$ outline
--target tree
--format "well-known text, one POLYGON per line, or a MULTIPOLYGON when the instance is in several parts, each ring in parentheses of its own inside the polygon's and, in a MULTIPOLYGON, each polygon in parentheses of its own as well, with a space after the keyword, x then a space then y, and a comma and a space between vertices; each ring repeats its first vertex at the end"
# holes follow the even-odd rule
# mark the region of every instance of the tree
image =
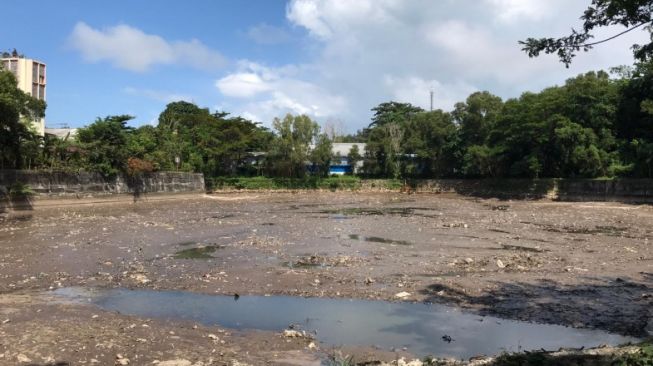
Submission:
POLYGON ((23 157, 22 155, 25 150, 20 147, 29 141, 34 141, 38 139, 37 135, 32 131, 31 126, 32 122, 45 116, 46 105, 44 101, 34 98, 20 90, 17 85, 17 81, 13 73, 0 69, 0 168, 13 168, 20 169, 23 164, 23 157))
POLYGON ((117 116, 108 116, 103 119, 99 118, 92 124, 79 130, 77 136, 82 147, 85 151, 87 168, 92 171, 96 171, 107 177, 112 177, 122 172, 126 172, 127 161, 129 157, 128 140, 132 129, 125 124, 134 117, 127 115, 119 115, 117 116))
POLYGON ((353 145, 348 153, 347 158, 347 159, 349 163, 352 168, 352 174, 356 173, 358 163, 359 163, 362 159, 358 145, 353 145))
POLYGON ((460 127, 461 142, 467 146, 483 144, 494 126, 501 112, 503 106, 503 102, 500 97, 493 95, 486 91, 481 92, 476 92, 470 95, 464 103, 457 103, 452 113, 454 118, 460 127))
POLYGON ((275 118, 273 122, 273 128, 275 132, 275 136, 270 145, 270 149, 268 155, 271 170, 276 174, 288 177, 302 177, 305 173, 306 162, 309 162, 310 144, 317 135, 319 131, 319 125, 315 122, 305 115, 294 116, 288 113, 283 119, 275 118))
POLYGON ((310 154, 310 160, 314 168, 314 172, 317 176, 324 177, 328 176, 330 168, 332 157, 332 149, 333 145, 331 140, 326 133, 318 134, 315 145, 310 154))
POLYGON ((401 149, 404 157, 402 170, 405 175, 425 177, 440 177, 453 175, 455 167, 455 160, 454 156, 457 140, 457 129, 453 121, 452 115, 441 110, 417 113, 406 125, 401 149))
MULTIPOLYGON (((570 35, 559 38, 531 38, 518 42, 523 46, 523 50, 531 57, 537 57, 543 52, 547 54, 556 53, 560 59, 567 67, 571 64, 572 60, 580 50, 589 51, 595 46, 609 41, 636 29, 644 27, 649 33, 653 32, 651 25, 653 9, 653 0, 593 0, 581 17, 583 24, 582 30, 578 31, 573 28, 570 35), (627 29, 611 37, 597 41, 591 41, 594 37, 593 33, 595 29, 614 25, 620 25, 626 27, 627 29)), ((634 58, 641 61, 650 60, 653 55, 653 42, 643 45, 633 45, 634 58)))
POLYGON ((372 109, 374 113, 370 127, 379 126, 395 123, 400 125, 406 122, 415 114, 424 111, 420 107, 416 107, 409 103, 401 103, 392 101, 379 104, 378 106, 372 109))

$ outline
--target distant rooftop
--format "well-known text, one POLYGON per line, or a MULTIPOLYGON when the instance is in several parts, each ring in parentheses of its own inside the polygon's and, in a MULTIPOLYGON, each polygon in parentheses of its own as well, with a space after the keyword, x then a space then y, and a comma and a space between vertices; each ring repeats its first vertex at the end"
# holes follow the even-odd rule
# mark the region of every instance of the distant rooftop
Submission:
POLYGON ((45 134, 47 134, 55 136, 61 139, 64 139, 69 137, 73 137, 77 135, 78 129, 76 128, 45 128, 45 134))

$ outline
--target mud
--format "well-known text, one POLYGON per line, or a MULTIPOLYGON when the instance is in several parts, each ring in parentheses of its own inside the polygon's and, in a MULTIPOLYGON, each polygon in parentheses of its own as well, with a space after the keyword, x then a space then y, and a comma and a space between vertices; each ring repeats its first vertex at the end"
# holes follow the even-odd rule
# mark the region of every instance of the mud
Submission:
MULTIPOLYGON (((406 292, 405 301, 424 301, 453 305, 475 314, 600 330, 636 337, 645 336, 653 298, 653 255, 649 246, 653 233, 653 206, 615 203, 567 203, 544 201, 504 201, 448 195, 405 195, 390 193, 304 193, 212 195, 185 200, 44 208, 0 223, 0 339, 0 363, 15 364, 23 356, 38 364, 65 362, 72 364, 113 364, 118 354, 136 364, 184 358, 196 364, 268 363, 291 364, 298 359, 305 364, 317 364, 330 350, 305 339, 287 338, 276 332, 235 331, 182 322, 141 319, 101 310, 88 305, 51 303, 42 299, 44 291, 64 287, 136 288, 182 290, 208 294, 281 295, 388 300, 397 301, 396 293, 406 292), (411 245, 351 239, 350 235, 400 241, 411 245), (178 257, 182 250, 204 251, 202 258, 178 257), (206 337, 214 333, 221 341, 206 337), (231 334, 223 338, 217 331, 231 334)), ((400 349, 354 349, 360 360, 395 359, 406 353, 400 349)))

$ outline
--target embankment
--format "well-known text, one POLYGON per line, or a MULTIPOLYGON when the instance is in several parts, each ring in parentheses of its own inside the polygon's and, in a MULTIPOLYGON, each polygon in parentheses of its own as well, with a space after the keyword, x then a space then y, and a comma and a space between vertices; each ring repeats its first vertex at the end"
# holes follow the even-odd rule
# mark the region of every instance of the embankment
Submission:
POLYGON ((107 201, 115 199, 120 200, 137 199, 149 194, 156 195, 183 194, 204 192, 205 188, 204 178, 202 174, 179 172, 161 172, 147 173, 136 176, 118 175, 111 178, 106 178, 97 173, 81 172, 77 173, 15 170, 0 170, 0 213, 10 208, 17 209, 29 209, 37 202, 41 205, 49 205, 40 203, 67 200, 100 200, 107 201))
POLYGON ((362 179, 355 177, 346 176, 342 177, 295 179, 255 177, 251 178, 228 178, 208 179, 209 190, 224 191, 281 191, 314 189, 321 190, 388 191, 406 191, 420 193, 453 193, 469 196, 505 199, 547 199, 565 201, 611 201, 653 203, 653 179, 615 179, 605 180, 583 179, 452 179, 408 180, 376 179, 362 179))

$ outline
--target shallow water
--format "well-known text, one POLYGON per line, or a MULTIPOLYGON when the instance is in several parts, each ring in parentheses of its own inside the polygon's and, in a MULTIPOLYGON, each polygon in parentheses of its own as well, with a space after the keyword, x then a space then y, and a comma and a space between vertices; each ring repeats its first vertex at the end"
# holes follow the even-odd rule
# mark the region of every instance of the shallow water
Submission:
POLYGON ((357 234, 351 234, 347 236, 347 238, 353 240, 370 242, 377 243, 387 244, 400 245, 406 245, 404 246, 412 245, 412 243, 407 241, 401 240, 396 240, 384 238, 373 236, 364 236, 357 234))
POLYGON ((236 302, 232 296, 209 295, 178 291, 132 290, 120 289, 102 290, 78 288, 64 288, 56 290, 56 294, 68 300, 93 304, 107 310, 144 317, 185 320, 237 329, 253 329, 279 332, 294 324, 307 331, 315 331, 318 341, 334 346, 345 345, 376 346, 386 349, 406 347, 409 351, 419 356, 434 355, 440 357, 466 358, 481 354, 491 355, 506 351, 517 351, 541 349, 556 350, 561 347, 593 347, 602 344, 614 345, 637 340, 633 338, 610 334, 602 331, 577 329, 553 325, 545 325, 473 315, 442 305, 415 303, 396 303, 381 301, 293 297, 287 296, 241 296, 236 302), (444 336, 451 336, 452 342, 445 341, 444 336))

